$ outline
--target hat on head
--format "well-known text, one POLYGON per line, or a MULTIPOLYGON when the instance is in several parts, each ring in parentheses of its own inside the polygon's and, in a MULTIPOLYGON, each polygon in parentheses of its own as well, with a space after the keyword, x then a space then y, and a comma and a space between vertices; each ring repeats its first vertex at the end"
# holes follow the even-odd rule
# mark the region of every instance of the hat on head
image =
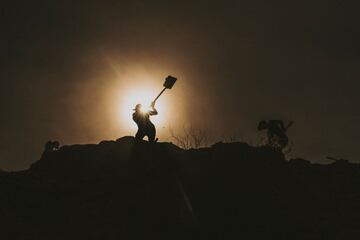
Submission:
POLYGON ((143 106, 141 104, 137 104, 133 110, 137 110, 141 108, 143 106))

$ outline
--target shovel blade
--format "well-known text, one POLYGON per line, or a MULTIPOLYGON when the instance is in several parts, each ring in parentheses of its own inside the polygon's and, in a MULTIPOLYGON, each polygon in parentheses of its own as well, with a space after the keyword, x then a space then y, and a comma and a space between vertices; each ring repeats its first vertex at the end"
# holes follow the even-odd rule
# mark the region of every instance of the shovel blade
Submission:
POLYGON ((165 81, 163 86, 168 89, 171 89, 177 80, 178 79, 174 77, 169 75, 170 76, 166 77, 165 81))

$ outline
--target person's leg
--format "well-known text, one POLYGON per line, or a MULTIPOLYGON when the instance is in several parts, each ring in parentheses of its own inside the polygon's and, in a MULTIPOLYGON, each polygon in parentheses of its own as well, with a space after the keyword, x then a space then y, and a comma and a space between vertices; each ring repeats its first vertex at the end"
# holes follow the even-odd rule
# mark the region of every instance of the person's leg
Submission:
POLYGON ((135 136, 136 139, 138 140, 142 140, 144 138, 145 134, 145 133, 144 129, 140 128, 139 128, 135 136))
POLYGON ((147 134, 149 142, 153 142, 155 141, 156 131, 155 127, 153 124, 149 126, 148 129, 148 130, 147 134))

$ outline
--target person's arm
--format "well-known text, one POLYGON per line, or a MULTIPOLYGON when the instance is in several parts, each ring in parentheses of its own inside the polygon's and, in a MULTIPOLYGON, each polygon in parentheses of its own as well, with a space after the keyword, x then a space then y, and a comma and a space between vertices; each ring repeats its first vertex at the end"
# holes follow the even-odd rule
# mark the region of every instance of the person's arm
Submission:
POLYGON ((286 129, 282 120, 271 120, 272 123, 278 125, 282 131, 286 131, 286 129))
POLYGON ((155 101, 151 103, 151 110, 148 112, 150 116, 155 115, 159 114, 158 113, 156 109, 155 108, 155 101))
POLYGON ((279 120, 278 123, 283 131, 286 131, 286 129, 284 125, 283 121, 279 120))
POLYGON ((149 112, 149 114, 150 116, 155 115, 159 114, 158 113, 157 111, 153 106, 152 108, 149 112))

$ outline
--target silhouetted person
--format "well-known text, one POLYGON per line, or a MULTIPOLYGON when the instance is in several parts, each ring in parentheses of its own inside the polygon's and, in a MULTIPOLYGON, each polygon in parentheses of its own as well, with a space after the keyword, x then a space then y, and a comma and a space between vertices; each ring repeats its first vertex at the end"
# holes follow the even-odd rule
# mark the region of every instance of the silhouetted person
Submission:
POLYGON ((268 145, 278 150, 282 150, 283 149, 287 146, 288 142, 288 137, 286 134, 287 129, 293 124, 292 120, 285 128, 283 121, 281 120, 271 120, 267 121, 260 121, 258 127, 258 131, 267 129, 268 143, 268 145))
POLYGON ((137 138, 136 139, 140 140, 147 136, 150 143, 155 141, 156 131, 154 124, 150 121, 150 116, 155 115, 159 114, 158 113, 154 106, 156 102, 152 102, 151 104, 151 108, 149 110, 145 111, 141 110, 142 106, 141 104, 137 104, 134 110, 135 111, 133 114, 133 119, 137 125, 138 126, 138 130, 135 136, 137 138))
POLYGON ((51 152, 55 151, 59 149, 60 143, 57 141, 47 141, 45 144, 44 149, 44 153, 43 151, 42 157, 43 157, 47 154, 51 152))

